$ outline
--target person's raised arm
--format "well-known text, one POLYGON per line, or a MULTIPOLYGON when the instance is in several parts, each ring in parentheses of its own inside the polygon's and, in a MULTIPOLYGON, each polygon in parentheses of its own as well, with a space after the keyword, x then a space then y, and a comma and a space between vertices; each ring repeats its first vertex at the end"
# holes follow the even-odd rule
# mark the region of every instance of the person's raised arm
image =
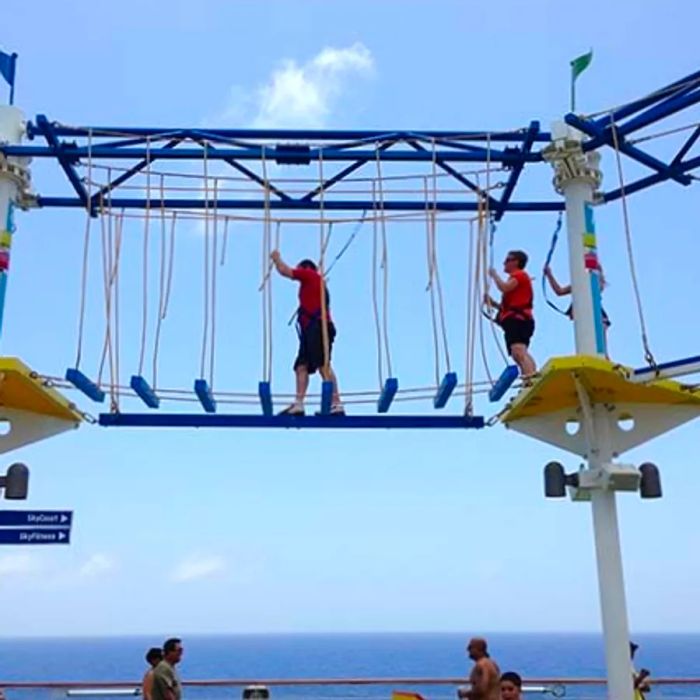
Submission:
POLYGON ((503 293, 509 292, 515 289, 518 285, 518 281, 514 277, 510 277, 506 280, 502 280, 494 268, 489 268, 489 274, 492 279, 499 290, 503 293))
POLYGON ((571 294, 571 285, 560 285, 554 276, 549 266, 547 266, 544 271, 544 273, 552 289, 557 296, 563 296, 571 294))
POLYGON ((290 279, 294 279, 293 268, 288 265, 282 260, 280 252, 277 250, 273 250, 270 256, 273 263, 279 274, 290 279))

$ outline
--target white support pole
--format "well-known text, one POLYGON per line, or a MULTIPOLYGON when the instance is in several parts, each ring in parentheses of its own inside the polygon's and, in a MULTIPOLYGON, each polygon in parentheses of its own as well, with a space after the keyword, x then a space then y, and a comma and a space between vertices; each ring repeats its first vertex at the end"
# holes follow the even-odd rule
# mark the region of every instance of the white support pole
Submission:
MULTIPOLYGON (((589 355, 602 354, 596 340, 596 319, 590 272, 586 268, 584 260, 591 239, 584 241, 584 235, 595 233, 587 230, 586 206, 593 203, 595 190, 600 183, 601 175, 598 168, 599 156, 595 153, 583 154, 580 144, 580 135, 563 124, 555 124, 552 129, 554 140, 545 157, 551 162, 555 170, 555 185, 565 198, 575 336, 577 353, 589 355)), ((600 601, 607 671, 608 695, 609 700, 634 700, 629 643, 629 634, 615 491, 605 488, 591 489, 591 498, 600 601)), ((601 404, 593 404, 592 436, 589 441, 588 466, 589 470, 597 470, 614 459, 610 433, 612 417, 601 404)))
MULTIPOLYGON (((0 337, 2 333, 6 293, 7 286, 12 238, 14 230, 14 209, 19 199, 28 188, 28 172, 25 168, 26 163, 14 158, 5 158, 0 155, 0 337)), ((19 144, 25 131, 25 121, 23 113, 17 108, 13 106, 0 106, 0 143, 9 144, 19 144)))

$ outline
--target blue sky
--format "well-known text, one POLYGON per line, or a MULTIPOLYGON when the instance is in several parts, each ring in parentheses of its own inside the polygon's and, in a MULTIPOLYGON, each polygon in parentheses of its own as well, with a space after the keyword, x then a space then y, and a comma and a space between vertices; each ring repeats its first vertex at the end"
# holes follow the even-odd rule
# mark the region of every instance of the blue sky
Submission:
MULTIPOLYGON (((441 630, 472 632, 599 629, 599 616, 590 515, 588 507, 543 499, 540 468, 553 457, 575 466, 570 456, 498 427, 481 432, 407 433, 124 431, 86 427, 14 454, 33 469, 29 507, 74 509, 76 523, 71 547, 0 550, 0 593, 4 600, 31 601, 3 608, 3 635, 302 631, 441 630)), ((311 126, 315 127, 495 129, 521 127, 538 118, 545 125, 567 111, 569 60, 594 46, 595 62, 580 80, 579 107, 593 112, 633 98, 698 69, 688 46, 694 45, 698 9, 681 2, 588 2, 583 10, 562 2, 251 2, 147 3, 125 0, 116 8, 75 1, 41 7, 9 0, 0 48, 20 53, 16 100, 30 118, 39 113, 68 124, 119 125, 311 126)), ((663 470, 665 499, 644 503, 632 495, 619 500, 632 630, 697 631, 698 528, 692 520, 700 478, 693 462, 700 426, 692 423, 629 454, 631 462, 656 461, 663 470)), ((43 373, 60 374, 74 361, 84 214, 49 210, 18 215, 2 352, 20 357, 43 373)), ((692 188, 666 184, 629 200, 636 259, 652 348, 660 360, 697 354, 700 332, 693 321, 698 286, 692 261, 699 251, 697 198, 692 188)), ((261 373, 260 268, 261 225, 234 226, 219 289, 217 387, 254 392, 261 373)), ((390 333, 395 371, 404 387, 434 382, 423 225, 393 225, 389 231, 391 268, 390 333)), ((370 300, 370 229, 366 226, 331 278, 338 337, 336 363, 342 390, 375 389, 377 380, 370 300)), ((186 223, 178 230, 175 281, 159 367, 164 386, 189 387, 199 368, 202 229, 186 223)), ((631 366, 643 364, 619 204, 597 211, 599 244, 608 279, 605 305, 613 320, 611 353, 631 366)), ((450 347, 458 371, 462 368, 466 225, 440 227, 441 270, 447 298, 450 347)), ((135 372, 139 349, 142 222, 125 227, 122 375, 135 372)), ((510 215, 498 229, 496 256, 515 246, 529 250, 536 283, 556 218, 543 215, 510 215)), ((296 305, 293 285, 274 279, 274 386, 289 392, 295 337, 285 322, 296 305)), ((572 328, 539 300, 533 352, 539 360, 573 351, 572 328)), ((103 329, 95 228, 84 362, 94 369, 103 329)), ((281 251, 293 260, 318 251, 317 228, 284 226, 281 251)), ((61 193, 66 186, 57 169, 36 163, 33 173, 37 192, 61 193)), ((551 174, 544 166, 524 180, 520 196, 551 197, 551 174)), ((608 187, 617 177, 608 153, 602 162, 608 187)), ((566 280, 564 249, 555 258, 555 271, 566 280)), ((498 353, 489 345, 490 366, 499 368, 498 353)))

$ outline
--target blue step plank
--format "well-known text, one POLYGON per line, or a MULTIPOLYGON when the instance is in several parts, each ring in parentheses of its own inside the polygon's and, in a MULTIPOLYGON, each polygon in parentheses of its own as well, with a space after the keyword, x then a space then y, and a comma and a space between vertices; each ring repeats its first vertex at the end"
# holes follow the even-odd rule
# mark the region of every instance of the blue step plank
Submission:
POLYGON ((398 390, 398 378, 387 378, 385 384, 379 398, 377 406, 377 411, 380 413, 387 413, 398 390))
POLYGON ((144 377, 137 375, 132 375, 130 385, 133 390, 149 408, 157 409, 159 406, 159 399, 144 377))
POLYGON ((434 408, 438 409, 442 408, 446 405, 458 382, 457 374, 454 372, 447 372, 445 375, 436 393, 434 400, 434 408))
POLYGON ((216 413, 216 402, 212 394, 211 389, 205 379, 196 379, 194 385, 194 390, 202 406, 207 413, 216 413))
POLYGON ((489 401, 494 402, 499 401, 517 378, 519 375, 519 370, 517 366, 513 365, 508 365, 503 371, 489 393, 489 401))
POLYGON ((104 402, 105 396, 105 392, 99 388, 99 386, 91 380, 77 368, 70 368, 66 370, 65 379, 89 398, 96 402, 100 403, 104 402))
POLYGON ((333 381, 322 381, 321 402, 321 414, 326 415, 330 414, 332 404, 333 386, 333 381))
POLYGON ((270 382, 260 381, 258 387, 258 391, 263 415, 268 417, 273 415, 273 406, 270 382))

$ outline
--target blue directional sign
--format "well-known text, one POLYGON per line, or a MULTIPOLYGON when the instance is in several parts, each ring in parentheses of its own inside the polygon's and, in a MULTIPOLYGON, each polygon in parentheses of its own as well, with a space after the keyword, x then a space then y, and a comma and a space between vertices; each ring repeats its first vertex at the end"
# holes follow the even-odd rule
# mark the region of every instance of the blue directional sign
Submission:
POLYGON ((46 528, 10 528, 0 529, 0 544, 21 545, 62 544, 70 544, 70 528, 44 527, 46 528))
POLYGON ((71 528, 73 511, 56 511, 52 510, 40 511, 0 510, 0 526, 30 527, 49 526, 67 528, 71 528))

